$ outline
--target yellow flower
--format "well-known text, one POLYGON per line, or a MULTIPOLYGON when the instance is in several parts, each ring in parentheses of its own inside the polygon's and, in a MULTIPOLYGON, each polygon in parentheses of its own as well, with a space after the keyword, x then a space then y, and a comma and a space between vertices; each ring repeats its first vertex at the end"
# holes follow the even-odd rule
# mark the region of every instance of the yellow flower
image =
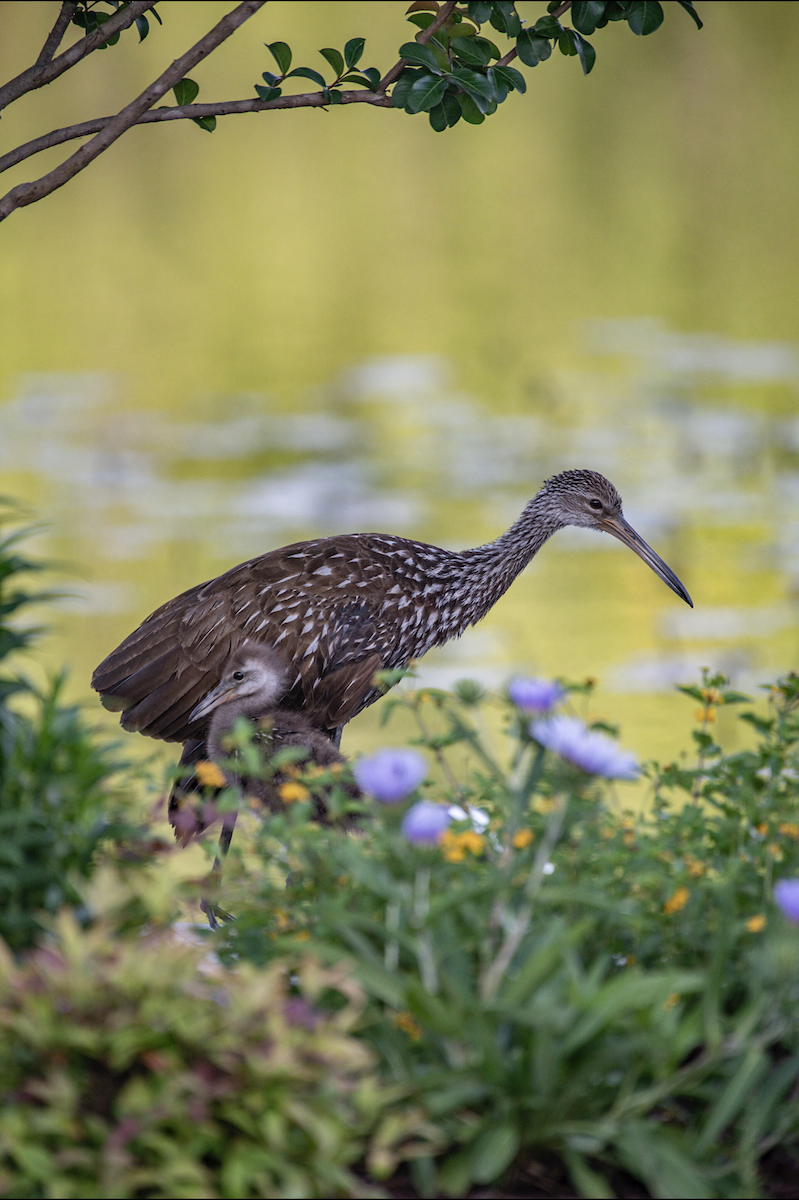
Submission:
POLYGON ((673 894, 664 904, 664 913, 670 915, 684 908, 688 901, 690 895, 689 890, 685 887, 679 887, 673 894))
POLYGON ((605 826, 600 828, 599 835, 604 840, 610 840, 614 838, 617 831, 611 827, 605 826))
POLYGON ((284 803, 288 804, 297 801, 302 801, 310 799, 310 794, 307 788, 300 784, 295 782, 287 782, 280 785, 278 791, 279 797, 284 803))
POLYGON ((411 1039, 415 1041, 420 1039, 422 1035, 422 1028, 414 1018, 406 1011, 402 1011, 394 1014, 391 1019, 393 1024, 404 1031, 411 1039))
POLYGON ((636 840, 634 834, 630 831, 625 831, 622 838, 623 842, 626 847, 631 848, 636 845, 636 840))
POLYGON ((516 832, 513 837, 513 846, 518 849, 525 849, 534 839, 534 835, 532 831, 528 829, 523 829, 516 832))
POLYGON ((707 704, 714 705, 721 705, 725 703, 724 697, 722 695, 716 688, 702 689, 702 698, 707 704))
POLYGON ((295 939, 299 941, 306 941, 310 939, 310 935, 309 931, 305 930, 301 930, 295 934, 295 939))
POLYGON ((475 855, 481 854, 484 848, 485 840, 481 835, 472 830, 468 830, 460 835, 461 843, 475 855))
POLYGON ((765 836, 768 832, 768 823, 763 822, 756 827, 758 832, 761 836, 765 836))
POLYGON ((799 840, 799 826, 798 824, 787 822, 789 823, 783 823, 778 826, 778 832, 794 840, 799 840))
POLYGON ((666 1011, 672 1010, 679 1002, 681 998, 680 994, 676 992, 672 992, 666 999, 663 1006, 666 1011))
POLYGON ((762 931, 766 924, 766 917, 762 913, 749 918, 746 922, 746 927, 750 933, 758 933, 762 931))
POLYGON ((784 856, 783 852, 780 846, 775 843, 770 843, 766 846, 766 850, 771 854, 775 861, 779 862, 783 860, 784 856))
POLYGON ((451 862, 458 862, 463 861, 467 850, 476 855, 481 853, 485 844, 485 838, 471 830, 459 833, 446 830, 439 838, 445 860, 451 862))
POLYGON ((706 866, 703 862, 692 855, 686 854, 684 858, 685 869, 692 878, 700 878, 705 874, 706 866))
POLYGON ((221 788, 226 787, 226 780, 224 774, 216 764, 209 761, 199 761, 195 767, 195 773, 201 785, 205 786, 221 788))

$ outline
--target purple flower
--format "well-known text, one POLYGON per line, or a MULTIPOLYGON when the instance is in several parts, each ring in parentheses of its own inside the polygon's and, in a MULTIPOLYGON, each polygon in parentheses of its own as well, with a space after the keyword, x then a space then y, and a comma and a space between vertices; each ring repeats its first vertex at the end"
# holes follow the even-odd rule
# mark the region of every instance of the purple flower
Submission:
POLYGON ((451 818, 447 810, 444 806, 427 801, 419 801, 410 808, 403 818, 401 828, 403 833, 408 840, 417 844, 432 844, 438 841, 440 836, 450 824, 451 818))
POLYGON ((534 722, 529 731, 539 743, 589 774, 600 775, 607 778, 636 779, 639 773, 639 768, 634 756, 621 748, 610 738, 598 732, 589 730, 580 719, 564 716, 556 716, 546 720, 534 722))
POLYGON ((511 681, 508 687, 508 693, 513 704, 523 712, 530 715, 541 715, 549 713, 563 698, 564 694, 562 687, 555 681, 536 679, 518 678, 511 681))
POLYGON ((401 801, 425 779, 428 769, 424 758, 412 749, 385 749, 356 763, 353 770, 356 781, 361 789, 382 803, 391 804, 401 801))
POLYGON ((773 891, 774 899, 786 917, 795 922, 799 922, 799 878, 789 880, 782 880, 775 884, 773 891))

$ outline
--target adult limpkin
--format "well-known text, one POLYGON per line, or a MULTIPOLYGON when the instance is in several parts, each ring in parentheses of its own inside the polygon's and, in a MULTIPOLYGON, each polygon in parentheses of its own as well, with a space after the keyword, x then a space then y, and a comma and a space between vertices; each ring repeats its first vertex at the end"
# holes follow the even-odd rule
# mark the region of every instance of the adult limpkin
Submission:
POLYGON ((678 578, 624 519, 620 494, 604 476, 590 470, 568 470, 547 480, 513 525, 495 541, 458 553, 399 537, 375 533, 335 536, 293 544, 242 563, 211 581, 193 587, 157 609, 98 666, 91 681, 107 708, 121 712, 122 727, 160 739, 184 743, 184 762, 203 756, 207 722, 200 701, 219 684, 225 661, 246 641, 270 645, 286 664, 288 685, 280 706, 301 710, 313 726, 335 738, 344 724, 382 694, 373 679, 377 670, 396 668, 459 635, 485 615, 552 534, 570 524, 610 533, 636 552, 674 592, 692 607, 690 596, 678 578))

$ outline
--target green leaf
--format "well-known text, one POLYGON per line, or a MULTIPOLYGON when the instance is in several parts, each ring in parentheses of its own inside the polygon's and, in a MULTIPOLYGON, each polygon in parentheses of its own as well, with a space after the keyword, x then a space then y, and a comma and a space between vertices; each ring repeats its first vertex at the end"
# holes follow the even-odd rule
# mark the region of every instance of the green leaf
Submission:
POLYGON ((274 86, 280 82, 283 76, 276 75, 270 72, 263 72, 262 77, 269 86, 274 86))
POLYGON ((705 1154, 716 1140, 732 1122, 746 1103, 752 1090, 760 1081, 770 1065, 768 1059, 759 1045, 753 1045, 748 1048, 738 1069, 710 1109, 703 1126, 694 1144, 694 1150, 699 1155, 705 1154))
POLYGON ((558 42, 558 46, 562 54, 566 56, 576 56, 577 52, 576 43, 577 35, 570 29, 564 28, 559 36, 558 42))
POLYGON ((365 39, 360 37, 349 39, 344 48, 344 57, 347 68, 353 68, 361 58, 365 43, 365 39))
POLYGON ((282 75, 286 75, 290 68, 292 59, 292 52, 289 46, 283 42, 277 41, 270 44, 265 44, 275 59, 282 75))
MULTIPOLYGON (((146 16, 142 15, 135 19, 136 28, 139 34, 140 43, 149 35, 149 24, 146 16)), ((113 44, 114 39, 112 38, 105 44, 113 44)))
POLYGON ((478 43, 477 39, 457 37, 451 41, 450 48, 457 57, 467 64, 479 66, 486 66, 490 60, 490 52, 478 43))
POLYGON ((369 79, 360 74, 350 73, 345 75, 338 81, 341 86, 345 85, 356 84, 372 91, 376 85, 369 79))
POLYGON ((492 1183, 508 1168, 518 1152, 520 1141, 519 1132, 515 1123, 505 1122, 489 1128, 480 1133, 474 1143, 474 1170, 473 1177, 476 1182, 486 1184, 492 1183))
POLYGON ((325 96, 328 102, 332 105, 336 105, 342 103, 342 92, 334 88, 332 89, 325 88, 325 96))
POLYGON ((392 88, 391 95, 392 102, 396 108, 405 109, 408 95, 412 86, 416 79, 420 76, 421 72, 417 71, 411 71, 405 70, 399 77, 392 88))
POLYGON ((694 21, 698 29, 703 29, 703 23, 700 19, 693 6, 692 0, 678 0, 678 2, 689 14, 694 21))
POLYGON ((333 69, 337 78, 344 72, 344 61, 343 57, 339 51, 333 48, 324 48, 319 51, 333 69))
POLYGON ((579 33, 573 32, 573 36, 577 53, 580 59, 585 76, 589 73, 593 67, 596 59, 596 52, 592 44, 579 33))
POLYGON ((496 0, 490 20, 493 27, 505 33, 510 37, 518 37, 522 28, 520 19, 515 10, 515 4, 509 0, 496 0))
POLYGON ((663 10, 659 0, 633 0, 627 11, 627 20, 632 31, 639 36, 650 34, 660 27, 664 18, 663 10))
POLYGON ((452 73, 452 78, 465 91, 470 95, 480 109, 485 112, 488 104, 495 100, 493 88, 489 79, 483 75, 466 68, 456 68, 452 73))
POLYGON ((615 1195, 605 1179, 589 1167, 583 1155, 568 1145, 564 1145, 560 1150, 573 1184, 579 1195, 587 1200, 614 1200, 615 1195))
POLYGON ((707 1180, 682 1148, 683 1139, 675 1132, 654 1123, 636 1121, 629 1123, 615 1140, 615 1148, 623 1166, 646 1184, 651 1194, 659 1200, 667 1200, 676 1196, 689 1197, 693 1200, 709 1200, 715 1193, 710 1188, 707 1180))
POLYGON ((458 96, 458 100, 464 120, 471 124, 481 124, 486 118, 470 95, 463 93, 458 96))
POLYGON ((181 106, 193 103, 199 92, 199 86, 196 82, 189 78, 185 78, 177 82, 173 89, 177 105, 181 106))
POLYGON ((257 93, 260 99, 266 103, 278 98, 281 94, 281 88, 268 86, 254 85, 257 93))
POLYGON ((574 27, 579 33, 589 36, 595 32, 598 23, 604 16, 605 6, 604 0, 573 0, 570 12, 571 21, 574 27))
POLYGON ((513 88, 521 93, 526 92, 526 81, 523 75, 517 70, 509 66, 502 66, 498 65, 491 68, 496 78, 502 79, 509 88, 513 88))
POLYGON ((380 72, 376 67, 363 69, 361 70, 360 74, 369 81, 373 91, 377 88, 381 77, 380 72))
POLYGON ((416 79, 410 90, 407 101, 407 105, 413 112, 428 111, 441 101, 447 86, 446 79, 425 73, 416 79))
POLYGON ((440 69, 437 61, 432 51, 427 46, 419 45, 414 42, 403 44, 400 48, 399 53, 401 58, 410 63, 426 67, 436 73, 440 73, 440 69))
POLYGON ((414 24, 423 31, 427 29, 435 21, 435 14, 426 12, 412 13, 406 18, 409 22, 414 24))
POLYGON ((517 40, 517 49, 520 60, 527 66, 534 67, 551 56, 552 50, 550 42, 544 38, 535 35, 530 31, 524 29, 517 40))
POLYGON ((447 117, 447 123, 451 127, 458 123, 462 115, 461 106, 455 93, 448 89, 443 98, 442 105, 447 117))
POLYGON ((495 99, 497 104, 503 103, 507 97, 510 89, 507 83, 501 76, 497 76, 495 71, 490 67, 487 72, 487 78, 493 89, 495 99))
POLYGON ((627 973, 611 980, 602 986, 583 1016, 579 1018, 562 1043, 564 1053, 572 1053, 588 1042, 598 1031, 630 1010, 653 1007, 663 1003, 669 995, 675 992, 682 994, 701 991, 705 985, 705 976, 699 972, 650 972, 645 974, 633 968, 627 973))
POLYGON ((551 38, 558 37, 562 28, 559 21, 553 16, 548 15, 538 19, 535 24, 532 31, 538 36, 551 38))
POLYGON ((429 121, 432 128, 437 132, 443 132, 448 126, 447 114, 442 102, 429 109, 429 121))
POLYGON ((310 68, 304 67, 300 67, 288 72, 285 78, 301 77, 313 81, 323 88, 327 86, 324 78, 321 74, 310 68))
POLYGON ((490 18, 492 11, 492 4, 486 0, 471 0, 467 5, 468 17, 478 25, 486 23, 490 18))
POLYGON ((208 132, 212 132, 216 129, 217 118, 212 115, 193 118, 195 124, 196 124, 202 129, 208 132))

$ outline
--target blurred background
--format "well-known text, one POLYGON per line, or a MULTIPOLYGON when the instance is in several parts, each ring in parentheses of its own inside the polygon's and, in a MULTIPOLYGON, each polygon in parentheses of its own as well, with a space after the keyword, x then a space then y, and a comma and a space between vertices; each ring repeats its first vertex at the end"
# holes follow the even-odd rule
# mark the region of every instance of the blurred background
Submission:
MULTIPOLYGON (((596 33, 597 64, 590 78, 561 54, 526 74, 528 96, 513 96, 483 125, 434 134, 425 118, 360 106, 222 118, 212 136, 185 121, 134 129, 68 186, 0 226, 0 492, 20 499, 48 524, 35 549, 69 564, 72 582, 45 645, 47 667, 70 666, 72 696, 92 703, 90 671, 153 607, 241 560, 295 540, 336 532, 382 529, 459 549, 492 538, 510 523, 547 475, 566 467, 593 467, 607 474, 623 493, 626 516, 683 579, 697 606, 690 612, 637 558, 610 538, 574 530, 559 532, 481 625, 423 660, 422 682, 445 687, 466 676, 496 687, 515 672, 598 678, 597 715, 622 723, 625 745, 666 762, 685 746, 694 706, 672 690, 706 665, 721 668, 745 691, 795 666, 799 639, 799 172, 797 168, 799 5, 759 2, 698 2, 703 31, 669 0, 663 28, 643 40, 618 23, 596 33)), ((317 49, 366 36, 362 65, 386 69, 415 30, 404 22, 405 3, 278 2, 266 6, 194 73, 204 100, 246 97, 272 63, 263 42, 287 40, 297 65, 324 66, 317 49)), ((118 110, 230 8, 230 3, 164 3, 147 41, 137 47, 135 34, 3 113, 3 150, 60 125, 118 110)), ((6 79, 34 60, 58 9, 54 2, 0 4, 0 67, 6 79)), ((385 742, 377 705, 355 721, 344 736, 349 752, 385 742)), ((63 147, 8 172, 6 187, 41 174, 65 156, 63 147)), ((735 721, 722 711, 718 729, 727 748, 735 745, 735 721)), ((535 20, 545 5, 522 2, 519 13, 535 20)))

